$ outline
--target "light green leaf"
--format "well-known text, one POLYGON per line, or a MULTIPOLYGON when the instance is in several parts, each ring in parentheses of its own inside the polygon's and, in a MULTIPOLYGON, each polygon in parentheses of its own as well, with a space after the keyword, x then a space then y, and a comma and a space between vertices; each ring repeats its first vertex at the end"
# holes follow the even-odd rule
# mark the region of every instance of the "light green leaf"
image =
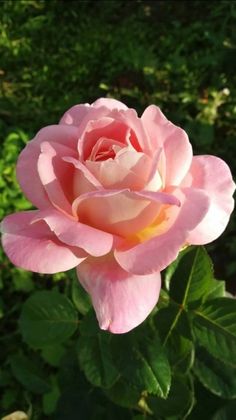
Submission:
POLYGON ((213 274, 212 263, 207 253, 203 247, 191 247, 188 251, 183 254, 172 277, 170 285, 170 296, 175 302, 179 303, 183 307, 189 307, 189 308, 198 306, 212 288, 214 280, 213 274))
POLYGON ((37 348, 42 348, 56 343, 57 344, 67 340, 74 332, 78 326, 77 313, 74 307, 67 297, 54 291, 39 291, 34 294, 24 303, 19 323, 21 332, 25 341, 31 346, 37 348))
POLYGON ((202 346, 207 350, 215 357, 236 368, 236 300, 229 298, 218 298, 207 302, 197 311, 193 311, 193 329, 197 343, 202 346))
POLYGON ((236 369, 233 369, 231 366, 227 365, 221 361, 216 359, 205 350, 202 348, 198 348, 195 361, 194 367, 194 371, 200 382, 208 389, 213 393, 223 398, 227 398, 231 399, 236 397, 236 369))

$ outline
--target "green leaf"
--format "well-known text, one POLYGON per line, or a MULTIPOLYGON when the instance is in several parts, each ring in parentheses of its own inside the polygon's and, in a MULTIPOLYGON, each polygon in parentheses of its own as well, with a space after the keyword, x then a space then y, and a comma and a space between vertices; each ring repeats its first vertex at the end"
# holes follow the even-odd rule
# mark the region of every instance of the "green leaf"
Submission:
POLYGON ((229 298, 217 298, 204 304, 198 311, 193 311, 193 330, 197 343, 202 346, 207 350, 215 357, 235 367, 236 367, 236 300, 229 298))
POLYGON ((152 338, 150 338, 143 336, 140 341, 136 340, 135 333, 129 333, 129 335, 115 336, 112 337, 112 345, 113 359, 122 376, 132 385, 141 391, 147 391, 157 395, 162 398, 166 398, 170 389, 171 377, 170 366, 157 334, 152 338))
POLYGON ((194 360, 194 348, 192 340, 187 339, 179 334, 175 331, 171 336, 168 342, 166 347, 168 354, 168 358, 171 365, 173 371, 180 374, 186 374, 192 367, 194 360))
POLYGON ((43 410, 44 414, 48 415, 52 414, 55 410, 56 406, 60 396, 60 392, 56 378, 52 376, 51 379, 52 385, 52 389, 48 392, 43 395, 42 403, 43 407, 43 410))
POLYGON ((92 306, 90 298, 88 294, 83 288, 79 282, 78 279, 73 279, 72 284, 72 300, 74 304, 78 310, 82 315, 86 315, 91 308, 92 306))
POLYGON ((204 303, 207 300, 211 300, 220 297, 225 297, 225 281, 219 280, 214 279, 213 281, 212 279, 212 284, 210 289, 203 300, 204 303))
POLYGON ((42 352, 42 358, 50 365, 56 367, 60 365, 61 358, 62 358, 65 352, 65 348, 60 344, 54 344, 54 345, 43 347, 42 352))
POLYGON ((42 348, 53 344, 57 344, 67 340, 74 332, 78 326, 77 313, 74 307, 67 297, 54 291, 39 291, 34 294, 24 303, 19 323, 21 332, 25 341, 31 346, 35 348, 42 348))
POLYGON ((80 366, 86 377, 93 385, 101 387, 108 388, 114 385, 118 378, 119 374, 112 360, 110 344, 111 342, 111 336, 109 333, 98 330, 97 322, 92 311, 83 320, 80 327, 82 333, 78 341, 78 355, 80 366), (97 326, 93 329, 94 323, 97 326), (92 324, 92 328, 88 327, 92 324))
POLYGON ((227 365, 221 361, 216 359, 205 350, 203 348, 199 348, 197 351, 194 367, 194 372, 202 384, 213 393, 223 398, 231 399, 236 397, 236 369, 233 369, 231 366, 227 365))
POLYGON ((155 317, 155 323, 156 327, 164 345, 165 345, 175 331, 179 334, 188 338, 191 338, 191 330, 188 317, 185 310, 177 304, 171 302, 168 307, 160 309, 155 317))
POLYGON ((235 418, 236 408, 236 401, 234 401, 229 404, 224 406, 217 411, 210 420, 232 420, 235 418))
POLYGON ((186 383, 181 377, 174 377, 171 386, 169 394, 166 400, 164 400, 158 397, 148 397, 147 402, 148 406, 157 418, 163 418, 165 419, 171 416, 178 416, 181 420, 185 419, 191 410, 193 406, 194 402, 194 396, 192 391, 186 383))
POLYGON ((137 408, 138 403, 141 395, 140 391, 133 387, 122 377, 111 387, 111 388, 104 391, 105 395, 114 403, 123 407, 130 408, 137 408))
POLYGON ((45 393, 50 391, 50 387, 43 377, 40 369, 36 367, 35 363, 34 363, 24 356, 19 354, 16 354, 10 357, 10 363, 12 371, 17 380, 28 390, 34 393, 39 394, 45 393))
POLYGON ((178 303, 183 307, 189 307, 189 308, 198 306, 206 296, 211 289, 213 280, 214 279, 212 265, 211 261, 207 253, 203 247, 191 247, 188 251, 183 254, 172 277, 170 285, 170 296, 174 301, 178 303))

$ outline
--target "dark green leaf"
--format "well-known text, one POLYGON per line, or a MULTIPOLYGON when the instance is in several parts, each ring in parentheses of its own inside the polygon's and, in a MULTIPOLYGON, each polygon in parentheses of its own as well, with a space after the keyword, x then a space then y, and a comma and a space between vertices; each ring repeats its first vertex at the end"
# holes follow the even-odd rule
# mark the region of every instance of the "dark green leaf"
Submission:
POLYGON ((227 405, 225 405, 216 412, 210 420, 231 420, 235 419, 236 407, 236 401, 234 401, 227 405))
POLYGON ((165 419, 171 416, 178 416, 178 418, 182 420, 186 418, 186 415, 190 412, 194 402, 194 396, 192 391, 189 387, 184 380, 179 377, 174 377, 171 386, 169 394, 166 400, 164 400, 158 397, 152 397, 152 396, 147 399, 147 403, 152 412, 159 418, 163 418, 165 419))
POLYGON ((175 331, 177 331, 177 333, 187 337, 187 338, 191 338, 191 330, 188 318, 184 309, 180 305, 171 303, 168 307, 160 309, 157 314, 155 318, 155 323, 156 327, 164 345, 165 345, 175 331))
POLYGON ((40 291, 31 296, 24 304, 19 323, 21 332, 25 341, 31 346, 37 348, 42 348, 57 343, 57 344, 67 340, 74 332, 78 326, 77 313, 74 307, 67 297, 54 291, 40 291))
POLYGON ((234 367, 236 367, 236 300, 229 298, 217 298, 204 304, 199 310, 193 313, 193 324, 194 332, 197 343, 205 348, 215 357, 218 358, 224 362, 230 364, 234 367))
POLYGON ((194 371, 198 378, 201 383, 208 389, 213 393, 223 398, 227 398, 231 399, 236 397, 236 369, 233 369, 231 366, 227 365, 221 361, 216 359, 205 350, 203 348, 199 348, 197 351, 194 367, 194 371))
POLYGON ((43 377, 42 373, 39 368, 36 367, 34 363, 24 356, 19 354, 16 354, 10 357, 10 363, 12 371, 17 380, 28 390, 34 393, 39 394, 45 393, 50 391, 50 386, 43 377))
POLYGON ((140 392, 135 388, 130 385, 124 378, 120 378, 114 385, 114 386, 107 390, 105 390, 105 395, 113 402, 123 407, 132 408, 137 408, 138 402, 141 396, 140 392))
POLYGON ((64 355, 65 349, 62 344, 53 344, 55 345, 48 346, 43 348, 41 353, 43 358, 48 364, 53 366, 55 367, 59 366, 62 356, 64 355))
MULTIPOLYGON (((77 347, 80 366, 87 378, 93 385, 106 388, 110 388, 117 381, 119 374, 112 360, 110 344, 111 340, 111 336, 110 334, 99 330, 92 334, 92 329, 89 329, 88 334, 84 334, 80 336, 77 347)), ((93 314, 89 313, 81 324, 81 330, 86 332, 86 326, 92 322, 90 321, 96 322, 93 314)))
POLYGON ((175 331, 171 336, 167 343, 166 347, 168 354, 168 358, 171 365, 173 371, 182 374, 186 374, 191 368, 193 364, 194 360, 194 346, 192 341, 185 338, 179 334, 175 331))
POLYGON ((163 398, 167 397, 169 391, 171 380, 171 376, 170 367, 165 353, 161 345, 157 335, 151 339, 142 336, 142 341, 138 342, 135 338, 135 333, 123 336, 114 336, 112 339, 112 344, 113 358, 122 376, 132 385, 141 391, 147 391, 163 398))
POLYGON ((83 315, 84 315, 90 310, 92 306, 90 298, 88 294, 84 289, 79 282, 77 277, 75 273, 73 273, 73 277, 71 273, 70 272, 72 279, 72 300, 79 312, 83 315))
POLYGON ((48 415, 53 413, 55 410, 58 400, 60 396, 60 391, 58 386, 57 381, 55 377, 52 377, 51 380, 52 384, 52 388, 49 392, 44 394, 42 399, 43 407, 44 414, 48 415))

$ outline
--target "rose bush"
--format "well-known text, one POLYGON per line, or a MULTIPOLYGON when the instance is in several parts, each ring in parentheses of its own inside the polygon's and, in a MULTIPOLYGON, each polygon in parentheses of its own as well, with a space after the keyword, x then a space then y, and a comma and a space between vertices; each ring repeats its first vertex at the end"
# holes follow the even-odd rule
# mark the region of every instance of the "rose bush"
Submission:
POLYGON ((218 237, 226 227, 234 204, 232 196, 235 188, 230 171, 225 162, 214 156, 194 156, 186 132, 166 119, 158 107, 150 105, 139 119, 134 109, 129 109, 118 100, 101 98, 92 104, 76 105, 64 114, 59 124, 43 128, 20 154, 17 166, 17 178, 26 196, 38 210, 17 213, 6 217, 1 224, 3 246, 7 255, 14 264, 25 269, 41 273, 55 273, 77 267, 79 281, 91 296, 100 326, 114 333, 124 333, 135 327, 145 319, 157 302, 161 285, 160 272, 172 262, 184 245, 209 243, 218 237))

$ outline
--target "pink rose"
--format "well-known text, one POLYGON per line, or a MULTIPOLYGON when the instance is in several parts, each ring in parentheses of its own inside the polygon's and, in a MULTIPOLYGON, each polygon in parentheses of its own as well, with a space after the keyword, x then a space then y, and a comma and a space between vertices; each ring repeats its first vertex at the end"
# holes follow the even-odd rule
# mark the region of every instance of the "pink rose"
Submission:
POLYGON ((194 156, 186 133, 166 119, 158 107, 150 105, 139 119, 134 109, 129 109, 118 100, 101 98, 92 104, 76 105, 64 114, 59 124, 43 128, 21 153, 17 165, 17 177, 22 189, 27 197, 39 210, 16 213, 6 217, 2 223, 3 246, 10 260, 17 266, 40 273, 55 273, 77 267, 79 280, 90 295, 101 327, 115 333, 124 333, 135 327, 145 319, 157 302, 161 285, 160 272, 174 260, 183 246, 187 244, 203 244, 211 242, 221 234, 227 225, 234 203, 232 196, 235 188, 230 171, 225 162, 214 156, 194 156))

